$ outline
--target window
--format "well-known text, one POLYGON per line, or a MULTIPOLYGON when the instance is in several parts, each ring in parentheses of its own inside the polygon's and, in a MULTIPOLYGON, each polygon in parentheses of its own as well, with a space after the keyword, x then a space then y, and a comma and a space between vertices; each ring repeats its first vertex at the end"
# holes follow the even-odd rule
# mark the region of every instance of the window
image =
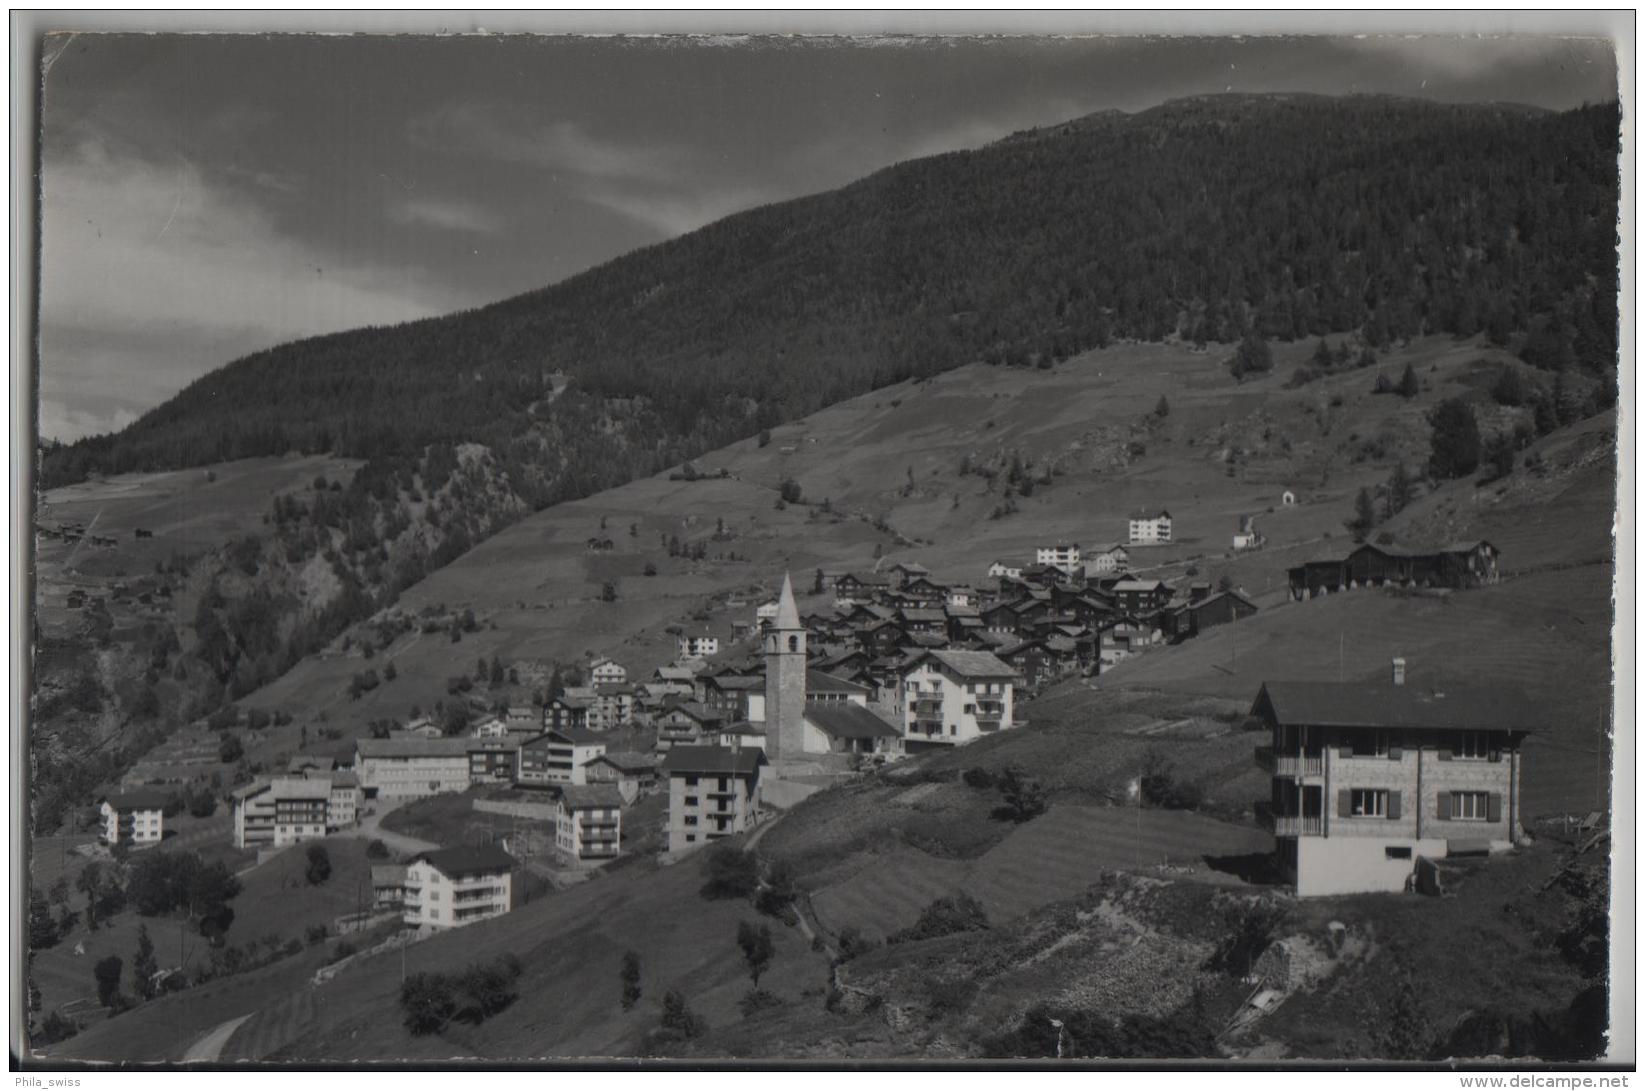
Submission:
POLYGON ((1412 858, 1412 848, 1409 846, 1387 846, 1385 849, 1385 857, 1388 859, 1402 859, 1407 860, 1412 858))
POLYGON ((1388 791, 1383 789, 1352 789, 1350 793, 1350 817, 1386 817, 1388 812, 1388 791))
POLYGON ((687 806, 697 806, 699 803, 699 796, 686 796, 683 803, 687 806))
POLYGON ((1489 793, 1481 791, 1477 792, 1468 791, 1466 792, 1452 792, 1451 817, 1456 820, 1467 821, 1488 821, 1489 793))
POLYGON ((1360 730, 1352 733, 1349 739, 1353 757, 1386 757, 1388 752, 1388 733, 1384 731, 1370 730, 1360 730))
POLYGON ((1488 760, 1490 752, 1490 733, 1483 731, 1468 731, 1461 732, 1454 750, 1455 758, 1463 760, 1488 760))
POLYGON ((685 838, 687 843, 695 843, 697 839, 695 834, 687 834, 685 838))
POLYGON ((698 824, 698 820, 696 816, 686 816, 684 819, 684 826, 695 826, 698 824))
POLYGON ((698 783, 698 778, 694 776, 689 776, 685 778, 686 787, 696 787, 698 783))

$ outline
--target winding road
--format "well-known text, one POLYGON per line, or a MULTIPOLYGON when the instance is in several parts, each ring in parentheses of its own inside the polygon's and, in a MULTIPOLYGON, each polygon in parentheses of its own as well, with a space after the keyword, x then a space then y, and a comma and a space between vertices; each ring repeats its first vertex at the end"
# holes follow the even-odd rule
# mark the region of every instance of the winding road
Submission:
POLYGON ((236 1030, 255 1013, 249 1013, 218 1025, 194 1042, 182 1056, 182 1063, 201 1062, 214 1062, 218 1060, 222 1050, 236 1030))

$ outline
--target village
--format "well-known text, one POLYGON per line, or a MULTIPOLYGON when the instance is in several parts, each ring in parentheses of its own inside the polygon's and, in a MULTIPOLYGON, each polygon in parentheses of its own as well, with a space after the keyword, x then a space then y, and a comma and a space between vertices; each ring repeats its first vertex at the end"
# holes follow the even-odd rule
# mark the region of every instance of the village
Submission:
MULTIPOLYGON (((517 905, 530 884, 546 890, 583 881, 627 855, 650 852, 666 863, 766 823, 815 793, 892 762, 1024 727, 1022 701, 1069 677, 1095 682, 1117 663, 1252 615, 1259 607, 1234 586, 1148 577, 1133 564, 1172 536, 1168 511, 1133 511, 1125 542, 1086 548, 1066 541, 1043 545, 1021 563, 997 559, 971 583, 945 580, 912 560, 869 571, 815 572, 803 613, 790 576, 721 642, 714 636, 681 632, 675 660, 640 678, 608 656, 557 671, 540 704, 503 704, 473 720, 416 715, 404 724, 374 722, 369 736, 290 756, 279 775, 260 775, 228 792, 231 845, 263 862, 302 843, 349 835, 372 838, 369 898, 336 922, 343 931, 391 922, 412 939, 498 917, 517 905), (440 813, 414 837, 393 833, 395 811, 440 798, 463 798, 489 826, 440 813)), ((1431 861, 1453 853, 1502 851, 1515 843, 1520 827, 1520 743, 1535 726, 1505 687, 1428 694, 1404 686, 1405 663, 1396 658, 1386 685, 1277 681, 1255 694, 1247 728, 1263 733, 1253 759, 1272 776, 1272 796, 1257 816, 1275 837, 1277 870, 1299 896, 1404 889, 1434 881, 1431 861)), ((1463 589, 1498 579, 1496 548, 1480 541, 1420 553, 1368 542, 1338 561, 1313 562, 1289 572, 1293 599, 1375 586, 1463 589)), ((165 843, 178 786, 148 782, 99 798, 100 844, 92 852, 126 854, 165 843)))

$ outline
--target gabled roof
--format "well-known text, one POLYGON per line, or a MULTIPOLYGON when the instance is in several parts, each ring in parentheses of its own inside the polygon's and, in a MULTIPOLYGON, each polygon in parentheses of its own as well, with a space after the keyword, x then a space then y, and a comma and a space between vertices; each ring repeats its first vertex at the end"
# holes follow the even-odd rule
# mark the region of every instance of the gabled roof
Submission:
POLYGON ((819 670, 808 668, 806 672, 806 694, 823 693, 864 694, 868 692, 868 688, 859 684, 819 670))
POLYGON ((900 611, 905 622, 913 623, 917 622, 938 623, 945 621, 947 616, 942 609, 932 608, 906 608, 900 611))
POLYGON ((759 767, 767 764, 764 752, 757 748, 734 749, 717 746, 676 746, 669 749, 662 761, 661 768, 666 774, 707 775, 729 775, 748 776, 756 774, 759 767))
POLYGON ((672 706, 665 715, 678 712, 700 724, 704 725, 717 724, 726 718, 722 713, 699 702, 688 701, 672 706))
POLYGON ((425 738, 417 736, 384 739, 362 738, 356 740, 357 753, 361 758, 372 759, 430 757, 458 757, 466 755, 469 740, 465 738, 425 738))
POLYGON ((1159 518, 1170 518, 1169 512, 1163 509, 1134 509, 1128 517, 1132 520, 1151 520, 1159 518))
POLYGON ((1237 590, 1229 590, 1216 592, 1200 599, 1184 603, 1177 608, 1176 612, 1181 613, 1195 611, 1225 597, 1231 597, 1243 603, 1254 611, 1258 609, 1257 605, 1249 598, 1237 590))
POLYGON ((584 767, 596 764, 606 764, 624 772, 643 772, 654 771, 658 764, 658 758, 655 754, 627 751, 604 753, 583 763, 584 767))
POLYGON ((1434 692, 1416 684, 1307 682, 1265 682, 1252 706, 1252 715, 1277 724, 1362 728, 1416 728, 1450 730, 1499 730, 1527 732, 1546 726, 1523 694, 1506 684, 1445 686, 1434 692))
POLYGON ((1406 559, 1417 556, 1412 550, 1392 544, 1383 545, 1366 541, 1348 553, 1350 558, 1357 554, 1368 551, 1378 553, 1390 557, 1406 559))
POLYGON ((1117 582, 1111 589, 1115 592, 1150 591, 1167 586, 1164 581, 1156 580, 1127 579, 1117 582))
POLYGON ((865 706, 849 703, 806 702, 803 718, 831 737, 840 739, 885 738, 899 737, 899 729, 865 706))
POLYGON ((623 803, 621 792, 615 785, 607 783, 584 785, 564 785, 560 787, 560 798, 567 808, 572 810, 594 808, 620 808, 623 803))
POLYGON ((911 667, 927 659, 934 659, 949 671, 965 678, 997 678, 1012 679, 1018 673, 991 652, 940 649, 921 652, 911 659, 907 666, 911 667))
POLYGON ((1487 547, 1494 551, 1500 552, 1494 544, 1483 539, 1468 541, 1459 541, 1448 543, 1440 547, 1436 552, 1443 553, 1469 553, 1482 546, 1487 547))
POLYGON ((323 771, 328 771, 334 768, 337 762, 334 757, 310 754, 296 754, 288 762, 288 771, 297 772, 305 768, 314 768, 323 771))
POLYGON ((565 728, 545 732, 524 741, 521 746, 535 749, 543 745, 564 745, 568 744, 581 746, 602 744, 604 736, 590 730, 581 728, 565 728))
POLYGON ((516 862, 510 854, 495 845, 457 846, 424 852, 415 857, 414 861, 425 861, 444 875, 451 877, 474 874, 481 874, 512 870, 516 862))

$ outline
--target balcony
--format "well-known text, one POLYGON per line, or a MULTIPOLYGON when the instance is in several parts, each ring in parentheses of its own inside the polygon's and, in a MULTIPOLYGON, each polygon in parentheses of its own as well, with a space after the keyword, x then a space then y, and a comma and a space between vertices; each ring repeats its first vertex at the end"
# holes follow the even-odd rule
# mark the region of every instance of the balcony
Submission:
POLYGON ((998 716, 986 717, 979 714, 976 718, 977 727, 981 732, 988 733, 999 730, 1001 726, 1001 721, 998 716))
POLYGON ((460 890, 454 893, 452 900, 456 904, 471 903, 486 899, 500 898, 503 893, 502 887, 487 887, 474 889, 460 890))
POLYGON ((943 734, 944 726, 941 720, 916 719, 911 726, 911 731, 916 734, 922 734, 932 736, 939 736, 943 734))
POLYGON ((1295 777, 1314 777, 1323 776, 1323 753, 1306 753, 1300 756, 1294 753, 1276 754, 1272 746, 1263 746, 1256 749, 1256 759, 1258 766, 1276 776, 1295 777))
POLYGON ((915 697, 911 702, 917 712, 940 712, 943 705, 943 698, 939 695, 915 697))
POLYGON ((1323 818, 1319 815, 1281 815, 1273 813, 1270 806, 1258 806, 1258 819, 1278 837, 1323 836, 1323 818))

